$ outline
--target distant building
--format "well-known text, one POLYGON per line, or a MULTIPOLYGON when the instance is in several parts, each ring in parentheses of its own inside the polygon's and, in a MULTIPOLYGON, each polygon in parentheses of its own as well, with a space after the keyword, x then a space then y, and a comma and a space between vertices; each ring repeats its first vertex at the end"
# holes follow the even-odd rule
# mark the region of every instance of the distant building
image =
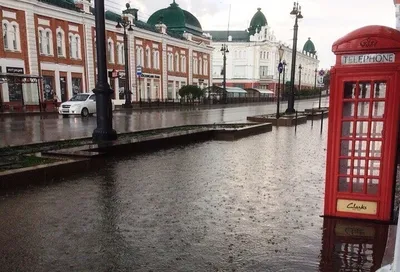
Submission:
MULTIPOLYGON (((0 31, 0 107, 16 107, 37 108, 39 99, 52 105, 56 95, 59 102, 69 99, 77 92, 88 92, 94 89, 97 75, 96 60, 96 45, 94 11, 90 0, 2 0, 0 4, 0 21, 2 25, 0 31), (19 78, 40 77, 39 88, 34 84, 21 84, 13 80, 17 72, 19 78)), ((119 105, 124 104, 124 79, 129 76, 133 101, 138 101, 140 95, 142 99, 171 99, 178 98, 178 90, 182 85, 191 84, 207 87, 212 84, 211 71, 212 48, 210 38, 204 35, 199 21, 190 13, 180 8, 174 1, 171 5, 154 13, 147 22, 138 21, 138 10, 128 6, 120 15, 106 10, 106 38, 109 84, 114 91, 113 96, 114 104, 119 105), (124 53, 123 30, 115 27, 123 15, 133 21, 133 32, 128 32, 129 75, 124 74, 124 53), (136 75, 136 66, 142 66, 143 74, 139 85, 136 75), (112 71, 120 76, 112 78, 112 71)))
MULTIPOLYGON (((244 88, 256 88, 273 90, 275 93, 278 80, 278 73, 277 69, 279 61, 278 49, 280 44, 277 40, 274 33, 269 26, 266 18, 259 7, 258 8, 247 30, 217 31, 203 31, 210 35, 214 49, 213 56, 213 66, 212 71, 214 84, 222 85, 223 56, 220 50, 223 44, 227 44, 229 51, 227 55, 227 65, 226 70, 227 86, 232 86, 244 88)), ((299 78, 297 69, 300 64, 303 68, 301 74, 301 87, 314 87, 315 70, 318 66, 319 62, 315 48, 310 37, 301 50, 297 54, 295 83, 297 87, 299 78)), ((283 59, 287 62, 285 76, 285 82, 290 81, 292 50, 286 45, 282 45, 285 51, 283 59)), ((283 82, 282 75, 281 76, 281 82, 283 82)))

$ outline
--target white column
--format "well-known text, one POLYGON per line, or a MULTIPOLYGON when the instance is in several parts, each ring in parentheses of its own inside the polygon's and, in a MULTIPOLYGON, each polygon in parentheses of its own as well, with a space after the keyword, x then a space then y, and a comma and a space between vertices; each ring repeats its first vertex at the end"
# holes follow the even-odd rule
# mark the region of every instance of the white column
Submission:
POLYGON ((400 30, 400 4, 396 4, 395 7, 396 11, 395 16, 396 14, 396 29, 399 30, 400 30))
POLYGON ((187 69, 189 77, 188 76, 188 81, 187 85, 191 85, 193 82, 193 68, 192 70, 193 66, 192 64, 193 60, 193 51, 190 47, 189 49, 188 60, 188 65, 187 69))
POLYGON ((56 68, 54 72, 55 78, 55 88, 56 94, 58 98, 59 101, 61 101, 61 93, 60 76, 60 72, 58 68, 56 68))
MULTIPOLYGON (((94 64, 94 59, 93 40, 91 28, 93 26, 91 22, 87 20, 84 20, 83 24, 84 28, 84 38, 83 36, 84 48, 86 49, 84 53, 86 62, 85 64, 86 64, 85 70, 87 71, 88 79, 87 77, 88 82, 89 90, 93 90, 95 87, 95 74, 96 68, 94 64)), ((68 43, 65 44, 68 46, 68 43)))
POLYGON ((150 99, 156 99, 156 96, 154 90, 154 78, 151 78, 150 81, 150 99))
POLYGON ((132 101, 136 101, 136 95, 137 97, 136 90, 137 80, 136 73, 135 60, 136 56, 135 52, 134 35, 128 35, 128 48, 129 64, 129 68, 130 74, 129 72, 130 79, 130 83, 132 95, 132 101))
POLYGON ((147 92, 147 80, 148 80, 147 78, 143 78, 143 81, 142 79, 144 87, 142 89, 142 99, 146 100, 148 99, 147 92))
POLYGON ((168 80, 168 76, 167 67, 168 69, 167 60, 167 46, 165 40, 163 40, 162 45, 162 60, 161 64, 162 72, 162 83, 159 85, 163 87, 162 88, 163 98, 166 99, 167 97, 168 80))
POLYGON ((174 99, 178 98, 176 96, 176 90, 177 92, 176 87, 176 82, 174 79, 173 81, 172 96, 173 100, 174 99))
POLYGON ((72 97, 73 96, 72 85, 72 75, 70 71, 68 71, 67 74, 67 87, 68 97, 72 97))

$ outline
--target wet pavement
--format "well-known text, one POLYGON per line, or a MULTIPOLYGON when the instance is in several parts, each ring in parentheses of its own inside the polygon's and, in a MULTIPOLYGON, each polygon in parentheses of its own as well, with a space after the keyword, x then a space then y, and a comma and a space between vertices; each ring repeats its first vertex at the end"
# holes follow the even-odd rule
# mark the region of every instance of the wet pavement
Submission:
POLYGON ((360 224, 351 221, 322 219, 325 167, 326 125, 321 136, 317 120, 312 129, 309 124, 299 125, 296 134, 294 128, 284 127, 275 128, 271 132, 231 142, 210 141, 158 151, 154 153, 110 159, 105 167, 96 172, 88 173, 53 184, 33 187, 29 189, 0 193, 0 271, 11 271, 206 271, 294 271, 298 272, 323 271, 375 271, 381 264, 387 233, 387 226, 360 224))
MULTIPOLYGON (((203 109, 196 110, 186 109, 157 110, 151 111, 148 110, 128 112, 114 112, 113 125, 117 132, 127 132, 165 127, 184 125, 203 124, 229 122, 241 122, 246 121, 247 116, 270 113, 276 113, 276 104, 271 104, 259 105, 253 105, 221 108, 203 109)), ((81 137, 91 137, 93 131, 96 127, 96 117, 83 118, 79 117, 75 117, 63 118, 57 115, 49 115, 45 116, 0 116, 0 146, 16 145, 81 137)), ((296 101, 295 109, 302 110, 318 105, 318 99, 296 101)), ((283 112, 287 107, 286 101, 280 107, 283 112)), ((323 98, 324 103, 329 98, 323 98)))

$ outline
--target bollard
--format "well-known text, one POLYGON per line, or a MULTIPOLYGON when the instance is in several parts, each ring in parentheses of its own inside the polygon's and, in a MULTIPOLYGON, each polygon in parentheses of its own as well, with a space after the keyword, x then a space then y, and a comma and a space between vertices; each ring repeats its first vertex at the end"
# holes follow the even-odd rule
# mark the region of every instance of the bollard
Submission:
POLYGON ((295 110, 295 134, 297 131, 297 120, 298 114, 297 110, 295 110))
POLYGON ((311 128, 313 128, 314 112, 314 110, 312 107, 312 117, 311 128))
POLYGON ((322 134, 323 128, 323 124, 324 114, 325 113, 321 112, 321 123, 320 134, 322 134))

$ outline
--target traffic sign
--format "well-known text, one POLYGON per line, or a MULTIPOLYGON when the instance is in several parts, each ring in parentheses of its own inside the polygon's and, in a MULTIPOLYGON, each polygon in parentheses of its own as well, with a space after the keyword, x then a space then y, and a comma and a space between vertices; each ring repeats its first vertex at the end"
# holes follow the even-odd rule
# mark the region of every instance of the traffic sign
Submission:
POLYGON ((141 76, 142 74, 142 67, 141 66, 137 66, 136 71, 137 76, 141 76))
POLYGON ((325 72, 322 68, 319 72, 319 73, 320 76, 324 76, 325 74, 325 72))
POLYGON ((278 72, 281 73, 282 73, 283 69, 283 64, 280 62, 278 65, 278 72))

